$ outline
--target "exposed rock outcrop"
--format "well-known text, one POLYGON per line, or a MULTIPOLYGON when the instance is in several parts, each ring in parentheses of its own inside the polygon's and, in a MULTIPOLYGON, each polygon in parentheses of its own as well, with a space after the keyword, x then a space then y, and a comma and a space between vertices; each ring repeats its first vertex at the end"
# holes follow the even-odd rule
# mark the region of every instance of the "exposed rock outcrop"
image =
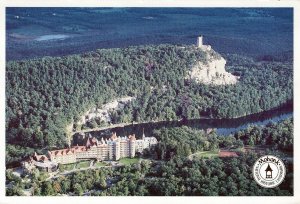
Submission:
POLYGON ((215 85, 223 85, 236 84, 238 81, 238 77, 233 75, 225 70, 225 67, 226 61, 220 54, 216 52, 208 45, 203 45, 201 46, 196 49, 200 49, 206 53, 206 61, 202 62, 203 61, 197 61, 191 68, 191 69, 188 74, 187 78, 194 80, 199 83, 215 85))
POLYGON ((77 124, 84 124, 91 120, 95 118, 99 118, 100 120, 108 123, 111 122, 111 117, 110 112, 114 110, 116 110, 123 109, 125 105, 135 99, 134 97, 126 96, 128 97, 124 97, 116 99, 114 101, 102 105, 102 108, 93 108, 89 110, 83 115, 81 117, 79 121, 77 121, 77 124))

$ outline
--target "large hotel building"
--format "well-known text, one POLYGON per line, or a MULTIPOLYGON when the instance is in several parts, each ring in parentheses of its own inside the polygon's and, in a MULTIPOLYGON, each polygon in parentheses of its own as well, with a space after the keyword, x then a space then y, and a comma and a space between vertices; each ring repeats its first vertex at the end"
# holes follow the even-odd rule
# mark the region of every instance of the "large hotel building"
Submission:
POLYGON ((51 169, 58 164, 63 164, 74 163, 79 160, 90 159, 96 159, 100 161, 111 160, 118 160, 124 157, 134 157, 136 153, 143 153, 143 150, 151 147, 157 144, 157 139, 154 137, 145 137, 143 133, 142 139, 136 139, 135 135, 131 135, 122 137, 118 136, 114 133, 109 139, 104 139, 98 140, 94 137, 88 137, 85 146, 73 146, 72 148, 56 150, 52 151, 48 151, 47 155, 39 155, 35 154, 27 160, 22 163, 25 168, 29 170, 35 166, 43 168, 51 169))

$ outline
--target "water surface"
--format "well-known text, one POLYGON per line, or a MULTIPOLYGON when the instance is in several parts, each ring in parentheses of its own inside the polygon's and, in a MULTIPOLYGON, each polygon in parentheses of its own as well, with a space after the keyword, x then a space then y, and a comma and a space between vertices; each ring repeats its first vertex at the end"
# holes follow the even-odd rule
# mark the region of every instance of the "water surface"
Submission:
MULTIPOLYGON (((267 111, 260 113, 250 115, 243 117, 231 119, 198 119, 182 121, 159 122, 153 123, 149 123, 130 125, 123 127, 114 128, 101 131, 92 131, 88 133, 85 133, 85 137, 89 135, 94 136, 98 138, 104 137, 108 137, 113 133, 111 132, 116 132, 118 136, 127 136, 131 134, 135 134, 139 138, 141 137, 144 130, 145 136, 152 136, 154 130, 156 129, 176 127, 187 126, 196 129, 206 130, 211 128, 216 130, 217 134, 226 136, 230 134, 240 130, 245 129, 251 125, 265 125, 271 123, 279 122, 285 119, 293 117, 293 105, 288 104, 273 110, 267 111)), ((75 134, 73 144, 82 143, 82 138, 79 134, 75 134)))
POLYGON ((69 36, 61 34, 58 34, 54 35, 44 35, 39 37, 34 40, 39 41, 55 40, 59 40, 64 39, 68 37, 69 36))

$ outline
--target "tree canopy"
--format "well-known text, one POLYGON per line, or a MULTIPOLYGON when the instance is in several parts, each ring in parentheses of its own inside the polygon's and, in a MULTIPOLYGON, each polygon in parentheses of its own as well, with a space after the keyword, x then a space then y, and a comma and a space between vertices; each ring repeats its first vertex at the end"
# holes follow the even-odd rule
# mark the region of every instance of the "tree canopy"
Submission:
POLYGON ((228 55, 224 56, 227 61, 227 70, 242 77, 238 84, 226 86, 214 86, 199 84, 185 79, 188 70, 197 60, 206 61, 205 53, 193 46, 160 45, 154 46, 148 45, 124 48, 102 49, 79 55, 73 55, 62 57, 46 57, 34 60, 14 61, 7 62, 6 71, 6 142, 11 145, 7 150, 7 162, 19 161, 21 154, 17 154, 26 150, 14 151, 19 148, 45 149, 60 148, 67 145, 66 126, 76 121, 84 112, 92 107, 98 107, 118 97, 127 96, 132 96, 136 99, 111 115, 114 123, 139 121, 187 119, 205 116, 216 118, 227 118, 236 117, 271 109, 293 99, 293 68, 291 59, 283 61, 260 61, 235 55, 228 55))

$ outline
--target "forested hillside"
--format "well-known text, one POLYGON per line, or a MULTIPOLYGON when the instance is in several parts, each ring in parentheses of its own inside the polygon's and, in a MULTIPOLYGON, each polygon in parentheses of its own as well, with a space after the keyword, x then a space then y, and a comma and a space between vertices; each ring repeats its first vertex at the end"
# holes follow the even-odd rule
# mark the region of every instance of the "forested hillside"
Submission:
POLYGON ((160 45, 158 46, 143 46, 120 49, 103 49, 80 55, 53 58, 47 57, 35 60, 17 61, 8 62, 6 68, 6 134, 8 163, 17 160, 19 155, 31 154, 32 150, 28 149, 25 151, 24 147, 40 149, 45 148, 61 147, 66 145, 66 126, 76 120, 88 109, 92 107, 99 107, 117 97, 128 96, 137 97, 134 101, 126 105, 124 109, 113 113, 115 123, 123 122, 159 120, 171 120, 183 118, 198 118, 205 116, 216 118, 227 118, 245 115, 271 109, 293 99, 293 68, 291 60, 280 61, 258 61, 236 55, 227 55, 223 57, 227 60, 227 71, 242 76, 236 85, 218 86, 200 85, 184 79, 188 70, 198 60, 205 61, 205 53, 192 46, 183 47, 171 45, 160 45))

